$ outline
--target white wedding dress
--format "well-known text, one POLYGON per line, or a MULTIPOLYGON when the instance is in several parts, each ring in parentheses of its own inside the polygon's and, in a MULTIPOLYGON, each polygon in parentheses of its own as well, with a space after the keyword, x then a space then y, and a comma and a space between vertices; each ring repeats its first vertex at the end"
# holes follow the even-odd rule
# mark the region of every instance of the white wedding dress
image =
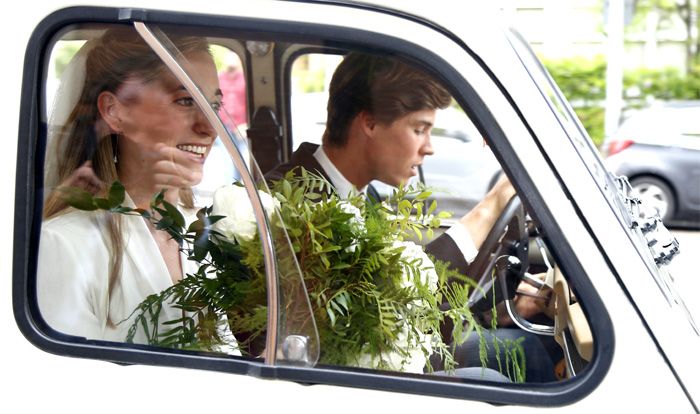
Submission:
MULTIPOLYGON (((37 291, 39 308, 43 317, 50 327, 62 333, 94 339, 123 342, 135 317, 134 310, 149 295, 160 292, 172 285, 170 274, 144 219, 138 216, 122 216, 125 247, 121 275, 116 281, 110 297, 108 281, 110 258, 112 254, 104 215, 112 213, 71 210, 42 223, 37 274, 37 291)), ((165 305, 161 313, 160 322, 181 317, 181 311, 165 305)), ((197 269, 197 265, 181 254, 183 274, 194 273, 197 269)), ((230 346, 220 351, 232 354, 240 355, 232 335, 226 333, 230 346)), ((144 343, 146 338, 140 327, 133 341, 137 343, 144 343)), ((131 203, 127 198, 126 206, 131 203)))

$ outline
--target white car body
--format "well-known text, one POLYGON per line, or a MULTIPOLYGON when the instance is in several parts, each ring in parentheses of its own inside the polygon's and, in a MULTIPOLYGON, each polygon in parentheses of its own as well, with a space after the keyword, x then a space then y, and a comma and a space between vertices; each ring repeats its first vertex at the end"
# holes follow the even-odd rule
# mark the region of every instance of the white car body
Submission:
MULTIPOLYGON (((27 313, 27 303, 9 300, 26 295, 24 286, 12 281, 13 260, 4 260, 0 271, 5 281, 1 284, 3 345, 0 365, 5 379, 2 409, 35 412, 194 412, 201 413, 256 410, 267 412, 374 412, 381 411, 439 412, 537 412, 547 408, 569 412, 594 412, 609 409, 651 412, 694 412, 700 405, 700 337, 669 278, 655 279, 651 274, 649 262, 634 247, 593 176, 582 174, 582 158, 573 142, 562 138, 563 128, 534 83, 521 81, 528 76, 500 26, 489 23, 498 17, 484 10, 468 12, 450 2, 440 3, 420 1, 386 2, 386 7, 400 9, 408 14, 401 16, 372 9, 331 3, 266 1, 106 1, 94 6, 176 11, 186 14, 231 16, 334 26, 398 39, 430 50, 453 68, 454 82, 460 75, 468 80, 506 135, 498 146, 510 146, 513 151, 506 161, 514 165, 527 164, 527 176, 550 211, 557 211, 550 226, 559 230, 558 238, 576 249, 572 258, 599 296, 613 331, 603 358, 594 359, 602 368, 586 371, 573 382, 541 391, 527 388, 530 398, 511 405, 496 406, 472 396, 467 399, 426 396, 419 393, 383 391, 381 386, 302 385, 288 380, 272 379, 275 373, 252 365, 246 375, 227 373, 213 358, 207 370, 179 368, 188 365, 178 354, 161 353, 167 366, 152 366, 146 354, 133 354, 139 365, 126 366, 98 360, 53 355, 61 350, 60 343, 38 331, 32 341, 43 341, 42 350, 26 338, 14 317, 27 313), (564 402, 551 403, 559 390, 578 395, 564 402), (405 16, 418 16, 431 26, 405 16), (534 133, 539 141, 525 139, 534 133), (592 370, 596 378, 587 380, 592 370)), ((2 70, 5 91, 2 118, 7 130, 1 164, 5 172, 1 193, 14 195, 19 137, 29 109, 20 106, 23 82, 27 82, 22 57, 38 53, 29 42, 34 28, 54 11, 74 5, 70 0, 15 4, 2 27, 6 60, 2 70)), ((23 259, 27 246, 20 246, 13 237, 25 230, 15 227, 15 201, 3 203, 2 247, 18 261, 23 259)), ((512 389, 486 384, 476 386, 485 393, 510 394, 512 389)), ((684 292, 687 300, 696 300, 692 292, 684 292)))

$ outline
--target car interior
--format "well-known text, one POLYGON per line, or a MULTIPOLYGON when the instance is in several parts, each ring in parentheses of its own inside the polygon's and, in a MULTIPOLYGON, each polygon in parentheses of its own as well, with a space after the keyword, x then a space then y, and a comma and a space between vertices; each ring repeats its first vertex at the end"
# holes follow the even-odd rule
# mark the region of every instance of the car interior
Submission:
MULTIPOLYGON (((284 36, 271 33, 241 33, 210 29, 205 32, 193 31, 195 35, 204 36, 212 46, 212 52, 219 74, 229 71, 242 73, 243 89, 237 89, 246 105, 244 123, 234 122, 236 108, 226 104, 239 101, 225 95, 235 88, 221 85, 224 103, 218 114, 234 139, 238 150, 248 165, 257 165, 262 175, 287 160, 302 141, 319 143, 324 130, 328 84, 334 69, 348 51, 384 54, 360 44, 351 44, 322 39, 284 36), (241 62, 231 66, 232 60, 241 62)), ((576 289, 558 266, 556 251, 528 209, 528 199, 518 193, 502 212, 469 267, 469 275, 475 282, 468 304, 472 312, 488 316, 496 309, 499 323, 484 322, 484 329, 507 327, 537 340, 551 371, 545 378, 561 382, 581 374, 594 358, 594 340, 584 306, 576 300, 576 289), (519 315, 518 304, 528 300, 542 307, 542 312, 533 317, 519 315)), ((445 113, 445 124, 440 124, 440 115, 433 131, 434 156, 422 166, 415 180, 434 190, 430 200, 436 200, 439 210, 451 211, 453 217, 442 221, 441 232, 452 225, 485 196, 502 173, 501 164, 488 147, 489 139, 481 134, 471 118, 477 115, 467 113, 455 100, 445 113)), ((45 56, 44 97, 43 116, 50 130, 60 128, 63 108, 57 106, 59 97, 68 93, 61 87, 66 71, 78 51, 88 40, 99 37, 106 25, 71 25, 56 35, 45 56)), ((219 186, 240 180, 243 174, 235 167, 226 136, 218 136, 205 164, 203 181, 195 188, 196 199, 206 205, 219 186)), ((394 188, 376 183, 383 196, 389 195, 394 188)), ((44 195, 53 190, 47 180, 44 195)), ((535 361, 529 370, 538 370, 535 361)), ((52 161, 47 151, 46 164, 52 161)))

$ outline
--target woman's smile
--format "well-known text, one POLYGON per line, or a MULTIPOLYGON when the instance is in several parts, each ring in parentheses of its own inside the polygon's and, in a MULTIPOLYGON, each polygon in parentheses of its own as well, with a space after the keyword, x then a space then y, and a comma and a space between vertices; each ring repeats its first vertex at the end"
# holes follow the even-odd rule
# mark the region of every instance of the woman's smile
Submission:
POLYGON ((194 154, 201 158, 204 158, 206 154, 209 147, 204 145, 181 144, 175 146, 180 150, 194 154))

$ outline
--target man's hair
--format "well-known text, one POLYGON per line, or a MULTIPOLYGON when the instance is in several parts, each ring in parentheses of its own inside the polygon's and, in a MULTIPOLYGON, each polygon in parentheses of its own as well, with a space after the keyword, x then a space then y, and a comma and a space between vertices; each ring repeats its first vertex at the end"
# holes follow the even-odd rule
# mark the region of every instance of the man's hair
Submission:
POLYGON ((347 140, 350 123, 362 111, 369 112, 379 123, 388 124, 412 112, 428 109, 443 109, 451 103, 451 95, 438 81, 420 69, 392 58, 350 52, 343 60, 334 73, 330 85, 326 129, 323 138, 324 144, 337 147, 344 146, 347 140))

